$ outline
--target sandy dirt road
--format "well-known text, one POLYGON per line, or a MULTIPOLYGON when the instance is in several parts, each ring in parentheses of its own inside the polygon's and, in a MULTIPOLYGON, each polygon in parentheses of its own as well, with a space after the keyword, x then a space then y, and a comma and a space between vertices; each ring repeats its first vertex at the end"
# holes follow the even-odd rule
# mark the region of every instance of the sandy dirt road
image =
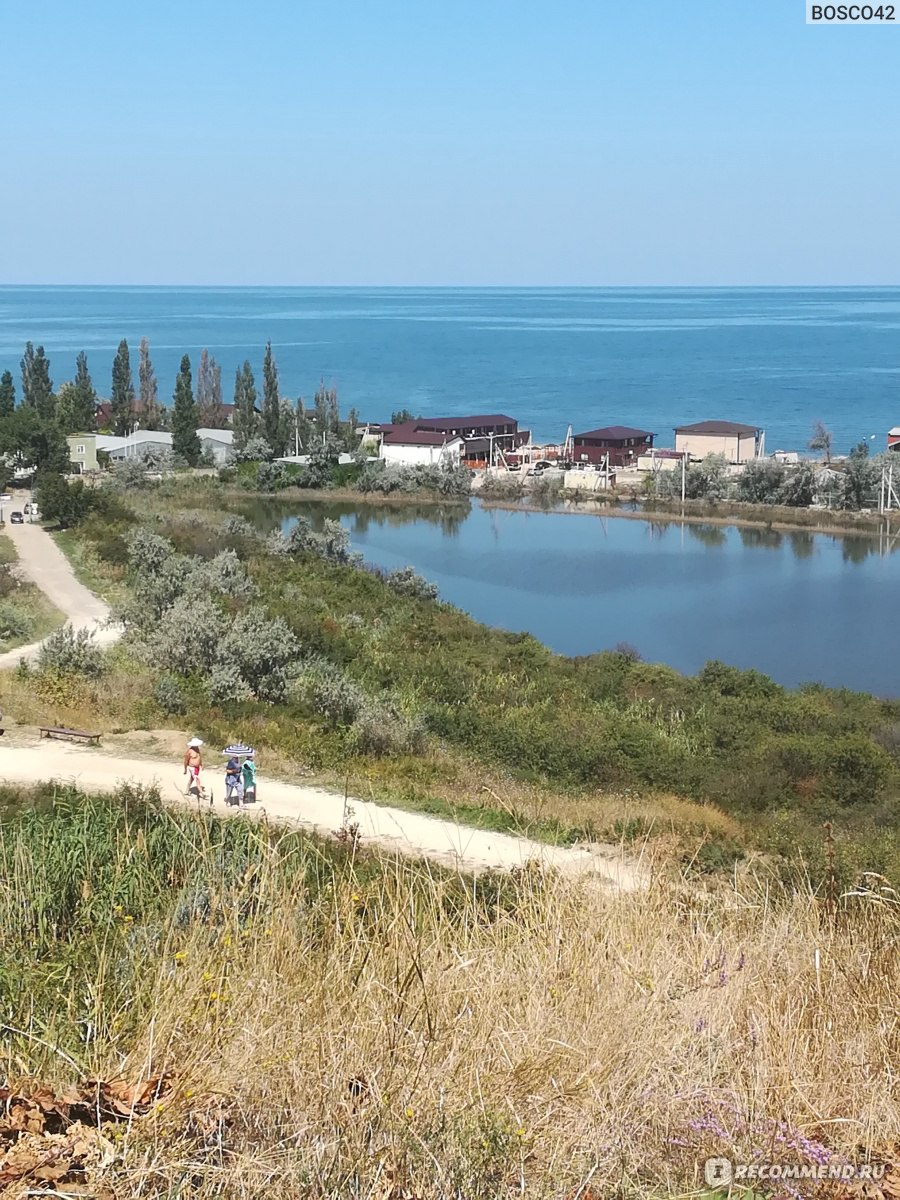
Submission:
MULTIPOLYGON (((350 798, 347 809, 343 797, 315 787, 260 779, 260 801, 243 812, 224 806, 222 764, 216 763, 217 769, 205 771, 207 786, 212 785, 215 811, 271 821, 328 835, 350 822, 358 824, 363 844, 426 859, 460 870, 510 869, 533 861, 571 876, 592 876, 618 892, 640 889, 647 880, 639 863, 627 859, 614 846, 558 847, 510 835, 475 829, 442 819, 350 798)), ((111 791, 122 781, 158 786, 165 803, 193 805, 182 792, 185 784, 180 761, 121 756, 80 745, 38 738, 16 731, 17 742, 2 746, 4 781, 27 785, 50 780, 75 783, 84 790, 111 791)))
MULTIPOLYGON (((100 645, 114 641, 121 634, 117 627, 109 625, 110 611, 107 605, 77 580, 67 559, 48 533, 38 524, 31 524, 26 521, 23 525, 7 524, 5 531, 15 546, 18 557, 17 571, 35 584, 64 615, 75 629, 90 629, 95 631, 95 642, 100 645)), ((36 642, 0 654, 0 670, 15 666, 24 659, 34 658, 42 643, 36 642)))

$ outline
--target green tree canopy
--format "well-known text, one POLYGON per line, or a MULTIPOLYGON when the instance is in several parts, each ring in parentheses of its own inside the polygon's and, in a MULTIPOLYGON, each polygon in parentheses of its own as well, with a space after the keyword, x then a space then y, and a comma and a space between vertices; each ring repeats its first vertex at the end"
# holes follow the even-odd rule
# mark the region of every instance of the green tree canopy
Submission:
POLYGON ((43 471, 38 478, 36 492, 42 519, 51 522, 64 529, 76 524, 86 516, 92 505, 92 494, 80 479, 69 483, 57 471, 43 471))
POLYGON ((149 430, 158 430, 165 426, 165 411, 159 401, 157 380, 149 352, 149 344, 147 338, 141 338, 139 353, 139 409, 138 418, 141 428, 149 430))
POLYGON ((832 433, 827 429, 822 421, 820 419, 814 423, 812 436, 808 444, 808 448, 814 451, 822 451, 826 462, 829 462, 831 457, 833 440, 832 433))
POLYGON ((234 398, 234 405, 232 425, 234 435, 233 442, 235 450, 243 450, 249 441, 259 433, 258 415, 256 411, 256 395, 255 381, 249 361, 245 360, 242 369, 236 372, 234 398))
POLYGON ((0 418, 8 415, 12 413, 15 407, 15 386, 12 374, 9 370, 5 370, 0 378, 0 418))
POLYGON ((198 412, 198 423, 200 428, 224 428, 227 422, 222 400, 221 377, 221 368, 214 357, 209 355, 208 350, 204 348, 201 355, 196 384, 196 404, 198 412))
POLYGON ((22 402, 24 406, 35 409, 43 420, 52 420, 55 415, 55 398, 49 372, 49 361, 42 346, 34 347, 32 343, 27 342, 21 364, 23 397, 22 402))
POLYGON ((69 455, 66 440, 55 422, 42 419, 34 407, 21 405, 12 413, 0 418, 0 455, 7 455, 19 468, 48 469, 61 472, 69 471, 69 455))
POLYGON ((292 430, 286 423, 279 396, 279 382, 277 368, 272 349, 271 340, 266 345, 263 364, 264 380, 264 391, 262 416, 263 434, 276 457, 284 455, 287 450, 292 430))
POLYGON ((62 384, 57 395, 57 423, 64 434, 93 431, 96 427, 96 413, 97 397, 89 371, 85 352, 81 351, 77 356, 75 381, 62 384))
POLYGON ((125 436, 132 431, 135 421, 135 392, 127 340, 121 339, 112 367, 111 406, 111 421, 114 434, 118 436, 125 436))
POLYGON ((201 456, 201 445, 197 433, 197 410, 193 395, 190 359, 188 355, 183 355, 174 393, 172 417, 173 453, 177 460, 181 460, 191 467, 197 466, 201 456))

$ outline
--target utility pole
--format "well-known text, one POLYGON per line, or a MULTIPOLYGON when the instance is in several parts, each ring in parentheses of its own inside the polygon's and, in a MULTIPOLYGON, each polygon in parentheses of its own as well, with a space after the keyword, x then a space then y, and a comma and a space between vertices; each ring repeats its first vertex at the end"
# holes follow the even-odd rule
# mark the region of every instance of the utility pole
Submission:
POLYGON ((686 484, 686 452, 682 451, 682 468, 681 491, 681 502, 683 506, 685 502, 686 484))

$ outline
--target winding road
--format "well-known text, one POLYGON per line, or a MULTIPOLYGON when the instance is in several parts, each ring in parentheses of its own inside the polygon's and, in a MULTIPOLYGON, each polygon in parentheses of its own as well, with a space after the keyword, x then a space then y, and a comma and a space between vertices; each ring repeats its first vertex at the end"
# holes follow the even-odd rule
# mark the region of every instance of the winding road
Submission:
MULTIPOLYGON (((73 628, 94 630, 97 645, 108 644, 120 637, 120 628, 110 624, 111 614, 108 605, 77 580, 68 561, 51 536, 38 523, 6 524, 5 531, 16 549, 18 560, 15 566, 19 574, 33 582, 64 615, 73 628)), ((7 669, 36 656, 42 643, 36 642, 0 654, 0 670, 7 669)))

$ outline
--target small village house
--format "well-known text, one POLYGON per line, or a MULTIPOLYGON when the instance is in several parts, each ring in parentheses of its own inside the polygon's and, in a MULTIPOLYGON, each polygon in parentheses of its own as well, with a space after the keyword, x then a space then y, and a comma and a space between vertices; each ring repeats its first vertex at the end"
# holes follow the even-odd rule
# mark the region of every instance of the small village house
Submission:
POLYGON ((370 435, 381 434, 381 457, 387 461, 402 462, 420 462, 425 460, 425 446, 453 447, 442 456, 446 461, 448 455, 473 467, 484 466, 496 460, 499 453, 512 451, 530 440, 530 432, 519 430, 517 421, 503 413, 471 416, 416 418, 398 425, 386 424, 369 426, 370 435))
POLYGON ((710 455, 724 455, 730 464, 742 464, 758 457, 762 432, 758 427, 729 421, 711 420, 675 428, 675 451, 689 455, 690 459, 700 460, 710 455))
POLYGON ((415 421, 385 429, 381 437, 380 456, 386 463, 401 466, 459 464, 465 444, 461 437, 439 431, 418 428, 415 421))
POLYGON ((887 449, 893 451, 900 451, 900 426, 895 426, 888 431, 887 440, 887 449))
POLYGON ((573 440, 573 458, 575 462, 601 463, 608 455, 610 466, 628 467, 635 464, 637 458, 648 451, 653 445, 655 434, 639 429, 623 426, 609 426, 574 435, 573 440))
POLYGON ((109 452, 125 444, 126 438, 94 433, 75 433, 66 437, 69 450, 69 460, 75 474, 89 474, 100 470, 99 452, 109 452))

